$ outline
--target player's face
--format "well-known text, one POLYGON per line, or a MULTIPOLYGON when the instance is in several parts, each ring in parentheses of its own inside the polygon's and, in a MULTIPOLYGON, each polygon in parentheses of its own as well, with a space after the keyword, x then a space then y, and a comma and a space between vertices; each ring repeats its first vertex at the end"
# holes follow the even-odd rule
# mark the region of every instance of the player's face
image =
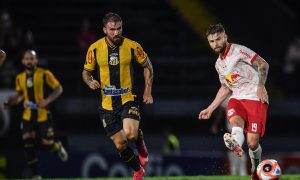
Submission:
POLYGON ((227 35, 224 33, 216 33, 214 34, 208 35, 207 38, 210 46, 215 53, 222 54, 224 53, 226 48, 227 42, 227 35))
POLYGON ((36 52, 34 51, 26 51, 23 56, 22 62, 26 69, 29 70, 33 70, 36 66, 38 62, 38 60, 36 56, 36 52))
POLYGON ((103 30, 106 35, 106 36, 109 40, 110 41, 115 45, 119 45, 122 41, 122 22, 118 21, 114 22, 116 21, 110 21, 105 25, 107 26, 103 27, 103 30))

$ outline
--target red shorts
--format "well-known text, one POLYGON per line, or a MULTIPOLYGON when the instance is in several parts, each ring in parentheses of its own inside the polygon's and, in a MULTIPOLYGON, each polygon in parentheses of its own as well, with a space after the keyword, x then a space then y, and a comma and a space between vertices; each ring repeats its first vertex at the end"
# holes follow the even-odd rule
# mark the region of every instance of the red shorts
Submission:
POLYGON ((251 133, 260 134, 262 138, 263 134, 264 136, 266 121, 268 105, 260 102, 261 101, 249 100, 238 100, 233 98, 229 100, 227 108, 227 119, 230 121, 231 118, 235 116, 239 116, 245 121, 245 125, 244 130, 247 132, 251 133))

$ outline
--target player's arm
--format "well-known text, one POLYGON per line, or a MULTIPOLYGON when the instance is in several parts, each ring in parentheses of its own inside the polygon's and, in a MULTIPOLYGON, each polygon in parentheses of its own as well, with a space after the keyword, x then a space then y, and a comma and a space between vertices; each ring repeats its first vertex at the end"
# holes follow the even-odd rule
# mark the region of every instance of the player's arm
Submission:
POLYGON ((100 85, 98 81, 94 79, 92 75, 92 71, 88 71, 84 69, 82 73, 82 78, 85 83, 86 84, 88 85, 90 89, 95 90, 101 87, 100 86, 100 85))
POLYGON ((4 62, 6 58, 6 53, 2 50, 0 48, 0 65, 1 67, 4 62))
POLYGON ((2 103, 2 107, 5 109, 12 105, 15 105, 20 103, 24 98, 23 94, 21 92, 17 92, 16 94, 11 96, 6 100, 2 103))
POLYGON ((214 110, 226 99, 231 92, 231 90, 224 84, 222 84, 215 98, 211 104, 205 109, 200 112, 199 115, 199 119, 209 119, 211 116, 214 110))
POLYGON ((152 104, 153 102, 153 98, 151 94, 152 90, 153 76, 153 67, 151 62, 148 56, 145 62, 142 66, 144 69, 144 73, 145 87, 143 97, 143 102, 146 104, 152 104))
POLYGON ((256 59, 253 63, 253 67, 257 70, 259 78, 259 81, 257 89, 257 94, 259 98, 262 103, 269 103, 268 95, 266 89, 265 90, 265 85, 267 78, 269 68, 269 64, 262 58, 259 56, 258 55, 256 59))
POLYGON ((45 99, 40 100, 38 103, 37 102, 39 108, 43 108, 47 106, 59 97, 63 92, 63 88, 64 87, 60 86, 56 88, 55 88, 49 96, 45 99))

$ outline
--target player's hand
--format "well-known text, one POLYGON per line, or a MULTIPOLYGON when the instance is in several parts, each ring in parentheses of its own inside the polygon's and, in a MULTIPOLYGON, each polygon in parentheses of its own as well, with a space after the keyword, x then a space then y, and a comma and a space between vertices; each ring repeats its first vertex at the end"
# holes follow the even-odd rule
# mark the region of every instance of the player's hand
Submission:
POLYGON ((48 106, 49 102, 48 103, 47 99, 42 99, 38 102, 37 103, 38 107, 40 108, 44 108, 48 106))
POLYGON ((143 98, 143 102, 146 104, 152 104, 153 102, 153 98, 151 94, 149 93, 144 93, 143 98))
POLYGON ((203 110, 199 113, 199 119, 201 120, 206 119, 210 119, 212 113, 208 108, 203 110))
POLYGON ((269 100, 267 91, 266 90, 264 85, 258 85, 257 90, 257 95, 259 98, 259 99, 262 103, 266 103, 269 104, 269 100))
POLYGON ((98 81, 93 79, 93 80, 90 81, 88 85, 90 89, 91 88, 93 90, 99 89, 100 87, 100 85, 98 81))
POLYGON ((8 101, 4 101, 2 102, 1 103, 1 108, 5 110, 6 109, 9 107, 8 101))
POLYGON ((3 64, 6 58, 6 53, 2 50, 0 48, 0 66, 3 64))

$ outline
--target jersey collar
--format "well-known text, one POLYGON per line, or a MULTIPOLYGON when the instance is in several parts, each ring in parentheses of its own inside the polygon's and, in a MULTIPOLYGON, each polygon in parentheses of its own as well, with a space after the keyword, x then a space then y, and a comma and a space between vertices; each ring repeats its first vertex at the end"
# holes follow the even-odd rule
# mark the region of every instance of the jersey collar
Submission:
POLYGON ((223 55, 220 55, 220 59, 223 60, 225 59, 232 45, 230 42, 226 47, 225 51, 223 55))

